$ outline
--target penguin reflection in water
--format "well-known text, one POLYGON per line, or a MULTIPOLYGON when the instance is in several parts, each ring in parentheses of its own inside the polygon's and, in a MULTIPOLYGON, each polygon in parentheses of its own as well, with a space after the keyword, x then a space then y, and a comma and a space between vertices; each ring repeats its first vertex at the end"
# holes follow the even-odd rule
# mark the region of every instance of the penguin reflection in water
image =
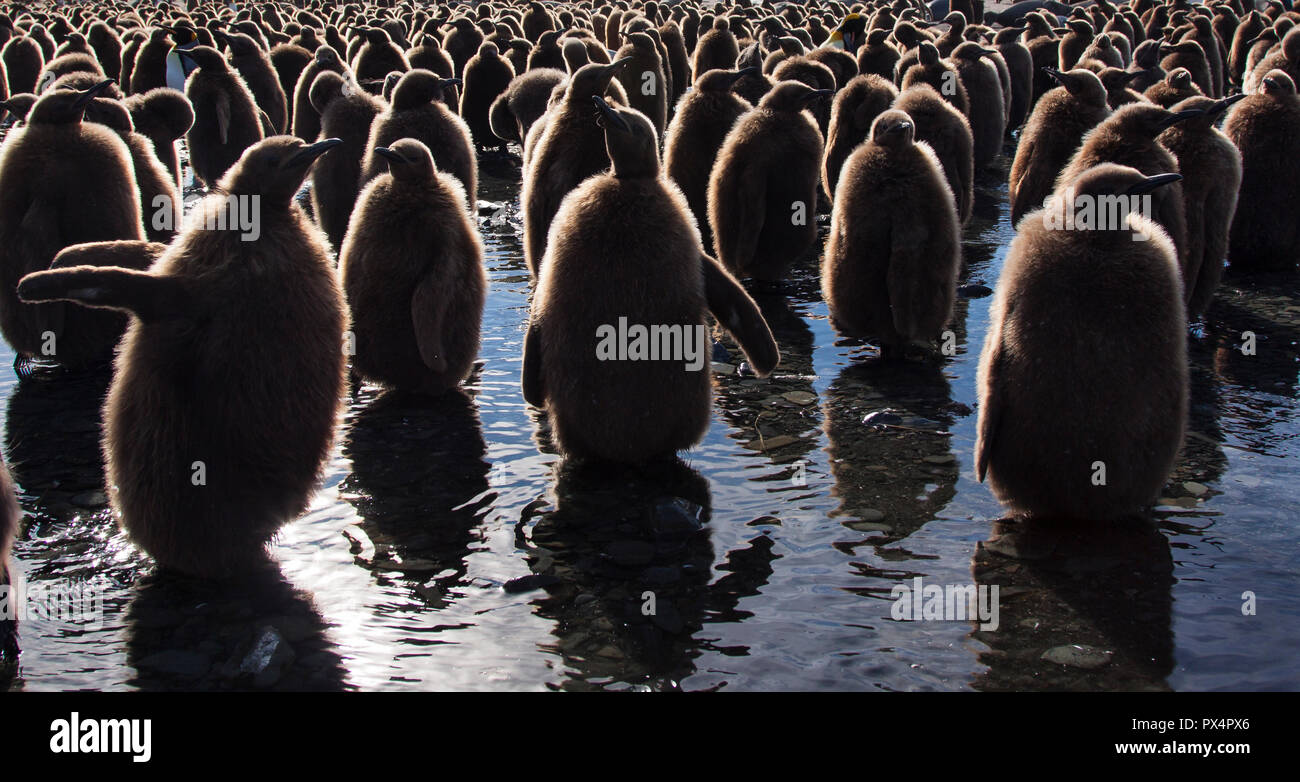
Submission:
POLYGON ((1090 168, 1020 222, 999 280, 979 369, 979 421, 975 458, 978 479, 988 479, 996 497, 1012 510, 1032 517, 1104 521, 1141 513, 1162 489, 1182 445, 1189 393, 1182 281, 1174 244, 1159 224, 1130 208, 1119 221, 1079 230, 1062 230, 1068 199, 1137 198, 1182 179, 1172 172, 1146 177, 1134 168, 1108 163, 1090 168))
POLYGON ((527 402, 548 412, 557 448, 566 456, 635 464, 669 456, 696 443, 708 429, 710 400, 705 313, 709 312, 735 337, 759 376, 768 375, 780 360, 776 344, 757 306, 740 285, 701 249, 701 240, 683 195, 661 175, 656 134, 648 118, 633 109, 613 108, 595 95, 612 165, 611 171, 588 179, 565 197, 550 230, 524 347, 523 392, 527 402), (604 348, 615 330, 630 335, 637 326, 655 339, 659 361, 651 348, 636 360, 635 338, 614 356, 604 348), (699 354, 694 366, 685 352, 693 341, 699 354), (674 338, 677 349, 662 355, 674 338))
POLYGON ((347 312, 324 237, 292 200, 314 161, 340 141, 330 138, 309 146, 294 137, 278 136, 250 147, 197 209, 204 215, 225 208, 227 196, 260 198, 261 233, 257 241, 244 241, 240 230, 205 230, 202 220, 193 221, 146 272, 116 267, 79 266, 29 274, 17 286, 23 301, 66 300, 85 306, 127 311, 134 318, 122 342, 104 411, 104 455, 112 502, 129 537, 165 567, 203 576, 222 576, 265 560, 264 546, 281 524, 305 509, 331 442, 345 382, 343 338, 347 312))

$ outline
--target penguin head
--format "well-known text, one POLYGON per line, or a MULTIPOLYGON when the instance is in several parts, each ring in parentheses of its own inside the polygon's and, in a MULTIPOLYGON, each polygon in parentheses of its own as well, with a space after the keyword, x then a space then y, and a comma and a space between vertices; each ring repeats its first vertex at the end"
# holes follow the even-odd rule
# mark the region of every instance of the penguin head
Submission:
POLYGON ((1106 121, 1126 135, 1131 134, 1138 137, 1154 139, 1167 128, 1184 121, 1202 116, 1205 112, 1201 109, 1189 109, 1175 112, 1151 103, 1142 102, 1123 105, 1106 121))
POLYGON ((384 77, 381 93, 385 101, 391 102, 393 94, 404 73, 400 71, 391 71, 384 77))
POLYGON ((562 48, 562 54, 567 70, 571 73, 590 62, 590 57, 586 46, 581 40, 574 38, 568 38, 562 48))
POLYGON ((314 61, 318 68, 329 70, 341 73, 345 70, 342 60, 338 52, 331 45, 322 45, 314 52, 314 61))
POLYGON ((872 124, 870 134, 872 143, 887 148, 905 148, 914 144, 915 128, 912 118, 904 111, 891 109, 881 113, 872 124))
POLYGON ((696 81, 695 88, 704 92, 724 93, 730 91, 737 81, 747 76, 761 73, 760 68, 750 67, 737 70, 714 69, 706 72, 696 81))
POLYGON ((1158 66, 1161 59, 1160 46, 1160 42, 1155 40, 1147 40, 1138 45, 1133 54, 1133 63, 1144 70, 1153 68, 1158 66))
POLYGON ((938 63, 940 59, 940 53, 937 47, 928 42, 922 42, 918 48, 917 54, 920 64, 924 66, 932 66, 938 63))
POLYGON ((659 171, 658 140, 652 123, 641 113, 632 108, 611 106, 601 95, 594 95, 590 98, 599 111, 597 122, 605 131, 606 147, 610 160, 613 175, 618 178, 641 177, 656 177, 659 171))
POLYGON ((324 114, 330 103, 336 98, 343 94, 344 78, 338 73, 331 71, 321 71, 310 85, 308 97, 313 108, 320 114, 324 114))
POLYGON ((152 29, 149 35, 149 43, 163 43, 167 41, 171 35, 171 32, 169 28, 159 26, 152 29))
POLYGON ((210 72, 221 72, 229 70, 229 66, 223 55, 217 49, 207 46, 196 46, 189 49, 177 49, 176 51, 182 62, 188 62, 200 69, 204 69, 210 72))
POLYGON ((1283 55, 1287 62, 1294 66, 1300 63, 1300 27, 1293 27, 1286 34, 1282 41, 1282 49, 1283 55))
POLYGON ((866 29, 867 19, 859 13, 849 13, 835 30, 840 34, 844 50, 851 53, 856 52, 862 42, 862 36, 866 29))
POLYGON ((232 57, 240 57, 259 54, 261 50, 260 46, 252 37, 242 33, 218 33, 213 34, 215 39, 227 46, 232 57))
POLYGON ((1078 68, 1067 72, 1062 72, 1054 68, 1043 68, 1045 72, 1056 81, 1074 98, 1088 105, 1103 105, 1106 101, 1106 91, 1097 75, 1090 70, 1078 68))
POLYGON ((338 138, 325 139, 309 145, 294 136, 275 136, 263 140, 245 150, 241 157, 222 178, 218 184, 217 190, 230 195, 260 195, 267 207, 287 207, 301 187, 313 163, 322 155, 343 142, 338 138))
POLYGON ((959 45, 953 49, 952 54, 954 58, 971 61, 976 61, 983 57, 995 54, 997 50, 987 49, 980 44, 972 41, 968 41, 959 45))
POLYGON ((479 47, 477 56, 482 59, 494 60, 499 59, 499 50, 497 44, 490 41, 486 41, 479 47))
POLYGON ((1178 67, 1169 72, 1165 78, 1165 82, 1171 87, 1177 90, 1182 91, 1190 90, 1195 88, 1190 71, 1182 67, 1178 67))
POLYGON ((1094 35, 1093 25, 1086 20, 1077 18, 1072 18, 1067 21, 1067 25, 1074 34, 1091 39, 1094 35))
POLYGON ((1224 114, 1232 105, 1245 98, 1246 94, 1238 94, 1220 100, 1216 100, 1202 95, 1193 96, 1177 103, 1170 109, 1175 113, 1191 110, 1198 110, 1203 113, 1199 116, 1195 116, 1186 121, 1186 126, 1199 131, 1208 131, 1224 114))
POLYGON ((1107 91, 1122 90, 1134 79, 1142 73, 1138 71, 1126 71, 1119 68, 1112 67, 1108 67, 1101 70, 1098 75, 1104 86, 1107 91))
POLYGON ((430 71, 423 69, 414 69, 403 74, 393 91, 391 107, 394 112, 420 107, 442 99, 444 90, 461 84, 461 79, 445 79, 430 71))
POLYGON ((1078 176, 1070 185, 1076 198, 1080 196, 1094 197, 1105 196, 1141 195, 1181 181, 1183 177, 1178 174, 1162 174, 1148 177, 1132 167, 1111 163, 1104 163, 1088 169, 1078 176))
POLYGON ((432 154, 425 144, 415 139, 403 138, 386 147, 376 147, 374 153, 388 161, 389 170, 395 180, 403 182, 426 182, 434 179, 436 168, 432 154))
POLYGON ((889 29, 877 28, 870 31, 867 36, 865 44, 869 47, 876 48, 886 45, 888 36, 890 32, 889 29))
POLYGON ((574 105, 590 100, 590 96, 603 94, 616 74, 622 70, 632 59, 625 57, 608 64, 598 64, 594 63, 583 66, 569 80, 566 95, 566 101, 574 105))
POLYGON ((131 116, 136 128, 149 130, 149 135, 155 135, 155 131, 173 140, 181 138, 195 122, 195 115, 192 105, 182 92, 169 87, 160 87, 143 94, 133 95, 123 100, 131 116))
POLYGON ((1204 51, 1198 42, 1191 40, 1183 40, 1175 43, 1164 43, 1160 44, 1159 50, 1162 55, 1167 56, 1173 54, 1195 55, 1198 54, 1204 57, 1204 51))
POLYGON ((46 124, 74 124, 82 122, 87 107, 92 99, 110 85, 114 81, 106 79, 84 91, 60 90, 47 92, 38 99, 27 114, 27 125, 46 124))
POLYGON ((945 16, 941 23, 947 24, 952 28, 959 32, 963 30, 967 24, 967 20, 964 14, 959 11, 952 11, 945 16))
POLYGON ((789 80, 778 82, 760 101, 759 106, 776 111, 800 111, 807 107, 815 101, 828 97, 832 94, 832 90, 818 90, 798 81, 789 80))
POLYGON ((1279 69, 1274 69, 1269 71, 1261 82, 1260 91, 1264 94, 1277 97, 1292 96, 1296 94, 1296 84, 1287 73, 1279 69))
POLYGON ((91 99, 87 105, 84 116, 86 121, 106 126, 124 137, 134 131, 134 125, 128 110, 121 102, 103 97, 96 97, 91 99))
POLYGON ((361 29, 361 35, 365 38, 366 42, 373 46, 383 46, 391 43, 391 39, 387 31, 379 27, 366 27, 361 29))
POLYGON ((0 102, 0 123, 7 119, 15 123, 24 121, 33 106, 38 99, 37 95, 30 93, 19 93, 11 96, 6 100, 0 102))

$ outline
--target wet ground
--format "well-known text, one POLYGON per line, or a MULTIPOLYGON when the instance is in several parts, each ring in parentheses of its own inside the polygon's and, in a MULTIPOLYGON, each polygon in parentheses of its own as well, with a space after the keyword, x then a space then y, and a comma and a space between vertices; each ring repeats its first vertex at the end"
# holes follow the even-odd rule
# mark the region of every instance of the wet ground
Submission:
POLYGON ((272 550, 277 566, 242 584, 197 583, 160 574, 123 538, 103 501, 97 413, 108 378, 46 370, 21 383, 3 371, 4 446, 27 516, 15 554, 28 588, 88 580, 104 597, 98 626, 31 620, 22 625, 23 655, 10 689, 325 689, 977 690, 1028 689, 1266 690, 1300 688, 1294 651, 1300 644, 1298 581, 1300 298, 1295 277, 1228 282, 1191 342, 1193 396, 1187 444, 1151 524, 1040 533, 1003 520, 991 493, 974 479, 975 374, 990 298, 1010 237, 1004 171, 990 173, 978 187, 975 217, 966 230, 956 356, 923 363, 881 365, 870 346, 838 340, 818 290, 815 258, 801 264, 783 292, 757 295, 784 356, 772 379, 737 375, 738 353, 717 372, 713 423, 704 441, 676 463, 633 472, 563 467, 547 443, 544 423, 521 400, 519 372, 530 288, 521 250, 518 183, 483 172, 480 199, 505 205, 481 210, 490 282, 479 371, 462 394, 433 402, 363 388, 350 401, 323 484, 308 514, 284 527, 272 550), (973 621, 900 621, 891 616, 891 588, 920 576, 929 585, 999 585, 1000 627, 981 631, 973 621), (1254 357, 1237 350, 1245 330, 1258 336, 1254 357), (1243 592, 1255 594, 1256 615, 1243 615, 1243 592))

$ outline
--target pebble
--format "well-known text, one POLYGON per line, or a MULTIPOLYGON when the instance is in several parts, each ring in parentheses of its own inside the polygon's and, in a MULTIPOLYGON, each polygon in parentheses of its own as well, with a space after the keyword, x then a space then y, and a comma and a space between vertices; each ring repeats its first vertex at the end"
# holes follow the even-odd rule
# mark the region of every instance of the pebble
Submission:
POLYGON ((1044 652, 1040 659, 1057 664, 1088 670, 1100 668, 1108 664, 1113 656, 1112 652, 1094 647, 1075 644, 1054 647, 1044 652))
POLYGON ((795 404, 802 406, 807 406, 816 402, 818 398, 815 394, 805 391, 796 390, 784 393, 781 396, 785 399, 795 404))
POLYGON ((948 464, 955 461, 955 456, 949 452, 945 454, 929 455, 923 457, 924 462, 932 464, 948 464))
POLYGON ((1197 482, 1189 481, 1182 484, 1183 488, 1191 494, 1198 497, 1206 494, 1209 490, 1209 488, 1203 484, 1197 482))
POLYGON ((544 574, 530 574, 506 582, 503 587, 504 591, 508 594, 519 594, 543 588, 560 582, 560 579, 552 575, 544 574))
POLYGON ((102 491, 92 491, 74 495, 71 499, 72 504, 82 508, 95 508, 104 506, 108 500, 107 495, 102 491))
POLYGON ((736 374, 736 366, 728 363, 717 362, 713 362, 711 366, 713 371, 718 374, 728 376, 736 374))
POLYGON ((773 437, 765 438, 761 440, 753 441, 745 444, 746 448, 759 451, 770 451, 798 442, 798 438, 788 435, 778 435, 773 437))

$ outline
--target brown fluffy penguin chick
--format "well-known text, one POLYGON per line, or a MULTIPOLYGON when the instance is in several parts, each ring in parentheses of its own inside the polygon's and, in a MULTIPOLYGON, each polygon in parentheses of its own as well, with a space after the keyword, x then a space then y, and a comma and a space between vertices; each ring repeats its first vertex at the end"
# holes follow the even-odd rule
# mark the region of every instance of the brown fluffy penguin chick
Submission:
POLYGON ((1214 92, 1212 73, 1204 50, 1199 43, 1189 38, 1174 44, 1164 43, 1160 44, 1160 53, 1164 56, 1160 63, 1161 67, 1168 73, 1181 67, 1187 69, 1203 94, 1210 95, 1214 92))
POLYGON ((766 376, 776 366, 780 355, 767 325, 751 297, 713 259, 704 254, 684 197, 660 173, 655 132, 650 121, 634 109, 612 108, 599 98, 590 98, 601 110, 612 171, 587 179, 565 197, 555 219, 532 306, 523 357, 523 391, 526 402, 547 412, 557 446, 565 456, 632 463, 667 457, 700 441, 709 424, 711 389, 707 312, 735 337, 757 373, 766 376))
POLYGON ((625 42, 616 55, 616 59, 627 59, 628 63, 617 75, 628 96, 629 105, 646 115, 655 126, 657 134, 662 134, 667 122, 670 85, 666 80, 664 64, 654 41, 648 33, 636 32, 624 36, 625 42))
POLYGON ((402 139, 376 152, 389 163, 391 173, 373 179, 360 195, 340 255, 340 275, 353 320, 355 348, 351 367, 362 378, 393 388, 435 394, 453 388, 469 375, 477 355, 486 284, 481 241, 468 213, 463 187, 458 179, 438 172, 427 146, 413 139, 402 139))
POLYGON ((174 238, 183 214, 180 191, 170 173, 158 158, 152 142, 148 137, 136 132, 128 109, 121 102, 104 98, 93 98, 87 107, 85 119, 105 126, 115 131, 127 146, 131 156, 145 232, 149 240, 166 243, 174 238))
POLYGON ((323 138, 339 138, 343 143, 314 165, 311 172, 312 187, 311 192, 312 214, 336 251, 342 246, 361 185, 362 162, 366 154, 373 122, 387 107, 381 99, 366 92, 339 74, 331 71, 323 71, 317 77, 310 91, 312 106, 320 115, 323 138))
POLYGON ((707 252, 713 247, 713 234, 708 222, 707 200, 710 174, 724 140, 739 118, 753 107, 730 90, 736 81, 754 71, 746 69, 737 71, 717 70, 703 75, 678 103, 665 138, 664 167, 667 175, 681 190, 700 229, 703 246, 707 252))
POLYGON ((875 74, 892 82, 897 64, 901 56, 896 46, 888 40, 890 30, 884 29, 874 29, 869 32, 866 42, 857 53, 857 60, 858 70, 861 75, 875 74))
POLYGON ((285 133, 288 128, 288 114, 287 99, 278 75, 268 55, 252 37, 241 33, 229 34, 220 33, 215 37, 229 48, 229 63, 239 74, 253 96, 256 104, 268 117, 276 133, 285 133))
POLYGON ((244 150, 262 140, 264 135, 256 100, 243 81, 215 48, 198 46, 188 50, 178 50, 182 59, 192 61, 197 67, 186 80, 185 93, 195 112, 195 121, 186 135, 191 165, 196 177, 206 186, 213 186, 242 155, 244 150))
POLYGON ((557 69, 544 68, 528 71, 513 78, 505 90, 493 102, 489 111, 489 122, 493 135, 504 141, 513 141, 522 145, 533 125, 547 110, 552 92, 567 79, 565 72, 557 69))
POLYGON ((1191 109, 1203 110, 1205 114, 1174 125, 1159 136, 1158 141, 1180 161, 1187 230, 1187 259, 1184 265, 1185 292, 1189 319, 1196 319, 1209 306, 1222 275, 1228 246, 1228 239, 1242 178, 1241 154, 1234 144, 1215 126, 1228 108, 1246 96, 1238 95, 1218 101, 1203 96, 1190 98, 1171 108, 1175 112, 1191 109))
POLYGON ((1276 70, 1268 73, 1261 82, 1261 91, 1246 98, 1232 109, 1225 122, 1224 131, 1241 152, 1243 172, 1238 208, 1233 219, 1228 256, 1233 271, 1261 271, 1294 270, 1300 262, 1300 220, 1296 219, 1295 205, 1300 202, 1300 158, 1294 145, 1300 136, 1300 99, 1297 95, 1295 82, 1284 72, 1276 70))
POLYGON ((968 222, 973 212, 974 188, 973 137, 966 117, 928 85, 919 84, 902 91, 892 106, 913 118, 916 141, 923 141, 933 150, 941 164, 950 189, 954 195, 961 224, 968 222))
POLYGON ((1143 97, 1161 107, 1168 108, 1188 98, 1204 94, 1193 80, 1190 72, 1185 68, 1179 67, 1168 72, 1163 80, 1152 85, 1145 90, 1143 97))
POLYGON ((180 165, 175 142, 182 138, 193 124, 195 117, 193 108, 182 92, 171 88, 161 87, 140 95, 129 96, 124 100, 136 131, 146 136, 153 142, 155 154, 171 174, 178 187, 180 186, 180 165))
POLYGON ((967 113, 974 139, 974 165, 979 169, 987 168, 1001 155, 1003 139, 1006 125, 1006 107, 1000 79, 996 67, 989 58, 997 54, 996 50, 988 49, 977 43, 968 41, 960 44, 954 49, 951 60, 968 95, 969 109, 967 113))
POLYGON ((592 96, 602 95, 619 70, 627 64, 619 60, 607 65, 591 64, 584 66, 569 79, 562 95, 555 100, 543 119, 534 126, 533 132, 538 134, 535 141, 525 149, 527 162, 524 172, 520 203, 524 214, 524 243, 525 259, 534 278, 538 276, 552 220, 564 197, 583 180, 606 169, 610 164, 600 129, 592 123, 592 96))
POLYGON ((902 91, 915 84, 928 84, 953 105, 964 115, 969 116, 970 102, 965 86, 963 85, 956 68, 940 59, 938 49, 931 43, 922 43, 918 51, 918 62, 907 69, 899 83, 902 91))
POLYGON ((1050 68, 1047 73, 1062 85, 1044 93, 1035 106, 1020 138, 1010 172, 1009 195, 1012 223, 1017 223, 1026 214, 1038 208, 1053 191, 1057 177, 1081 143, 1084 135, 1109 115, 1106 91, 1096 74, 1081 68, 1064 73, 1050 68))
MULTIPOLYGON (((1202 115, 1202 110, 1190 109, 1176 113, 1152 104, 1136 103, 1121 107, 1085 135, 1081 145, 1059 176, 1054 192, 1080 177, 1087 170, 1104 162, 1129 166, 1148 176, 1180 172, 1178 160, 1156 140, 1159 135, 1174 124, 1202 115)), ((1188 244, 1186 216, 1181 182, 1174 182, 1158 189, 1152 196, 1155 211, 1148 215, 1163 227, 1177 249, 1181 263, 1187 263, 1188 244)))
POLYGON ((844 165, 835 194, 830 233, 821 271, 823 293, 836 328, 847 335, 879 340, 884 355, 892 357, 908 345, 937 339, 952 315, 960 262, 960 227, 955 201, 938 160, 926 143, 915 141, 912 117, 893 108, 879 115, 871 127, 871 140, 855 149, 844 165))
POLYGON ((333 47, 326 45, 317 49, 312 60, 301 73, 294 90, 292 116, 292 134, 309 143, 317 139, 320 133, 320 118, 318 113, 312 106, 310 100, 310 89, 317 75, 323 71, 332 71, 348 77, 352 72, 343 62, 338 52, 333 47))
POLYGON ((347 312, 324 239, 293 200, 314 160, 338 142, 329 139, 307 147, 293 136, 267 138, 249 149, 197 208, 200 214, 147 272, 116 268, 77 267, 29 275, 19 287, 23 300, 66 300, 89 306, 127 311, 135 316, 121 347, 105 407, 104 450, 111 500, 129 537, 163 567, 208 577, 223 576, 265 560, 265 545, 282 524, 305 509, 330 446, 346 382, 343 343, 347 312), (207 230, 203 225, 231 208, 230 198, 257 211, 261 234, 251 242, 238 230, 207 230))
POLYGON ((1033 61, 1028 49, 1017 37, 1023 28, 1007 28, 998 31, 994 39, 994 44, 1007 66, 1010 83, 1010 94, 1007 118, 1007 130, 1013 130, 1020 127, 1028 118, 1034 78, 1033 61))
POLYGON ((714 21, 713 28, 701 35, 694 49, 692 72, 698 80, 707 71, 718 69, 725 70, 733 68, 740 53, 736 37, 730 29, 729 21, 725 18, 719 18, 714 21))
POLYGON ((816 240, 815 210, 824 142, 814 120, 804 109, 814 101, 828 97, 829 91, 814 90, 801 82, 780 82, 752 111, 742 116, 725 138, 712 171, 708 194, 708 212, 720 261, 733 275, 767 281, 781 281, 790 265, 811 248, 816 240))
POLYGON ((504 146, 492 131, 490 120, 490 110, 494 102, 508 87, 516 75, 509 61, 500 56, 495 43, 485 42, 474 57, 466 65, 459 112, 469 128, 473 142, 478 146, 491 148, 504 146))
MULTIPOLYGON (((1122 225, 1063 231, 1066 203, 1060 199, 1020 221, 1000 276, 978 374, 979 404, 976 474, 1010 510, 1040 518, 1111 519, 1141 512, 1161 491, 1182 445, 1188 401, 1185 324, 1180 273, 1172 242, 1159 226, 1132 209, 1122 225)), ((1069 182, 1078 198, 1139 197, 1177 178, 1177 174, 1148 178, 1131 168, 1106 163, 1069 182)))
POLYGON ((27 357, 42 356, 62 362, 77 359, 85 354, 76 344, 84 337, 64 330, 64 307, 61 303, 36 306, 20 303, 15 292, 19 280, 28 273, 48 269, 61 249, 83 242, 144 238, 140 205, 130 151, 114 130, 82 119, 91 99, 109 83, 82 93, 61 90, 45 93, 28 112, 25 126, 11 131, 0 149, 0 329, 17 355, 16 367, 23 372, 27 357))
POLYGON ((878 115, 891 107, 899 92, 889 80, 874 74, 864 74, 853 79, 835 96, 826 140, 822 179, 827 194, 834 196, 841 168, 851 152, 869 138, 872 124, 878 115))
POLYGON ((367 182, 384 171, 387 165, 373 151, 403 138, 418 139, 429 148, 439 169, 459 179, 466 191, 469 208, 476 209, 477 185, 477 160, 470 131, 464 120, 455 114, 439 99, 445 87, 458 85, 460 81, 443 79, 430 71, 414 70, 404 74, 395 89, 389 108, 374 119, 362 167, 362 182, 367 182))
POLYGON ((1143 95, 1130 88, 1129 85, 1139 76, 1138 72, 1124 70, 1117 68, 1108 67, 1097 73, 1107 92, 1107 104, 1113 110, 1129 103, 1141 102, 1145 99, 1143 95))

